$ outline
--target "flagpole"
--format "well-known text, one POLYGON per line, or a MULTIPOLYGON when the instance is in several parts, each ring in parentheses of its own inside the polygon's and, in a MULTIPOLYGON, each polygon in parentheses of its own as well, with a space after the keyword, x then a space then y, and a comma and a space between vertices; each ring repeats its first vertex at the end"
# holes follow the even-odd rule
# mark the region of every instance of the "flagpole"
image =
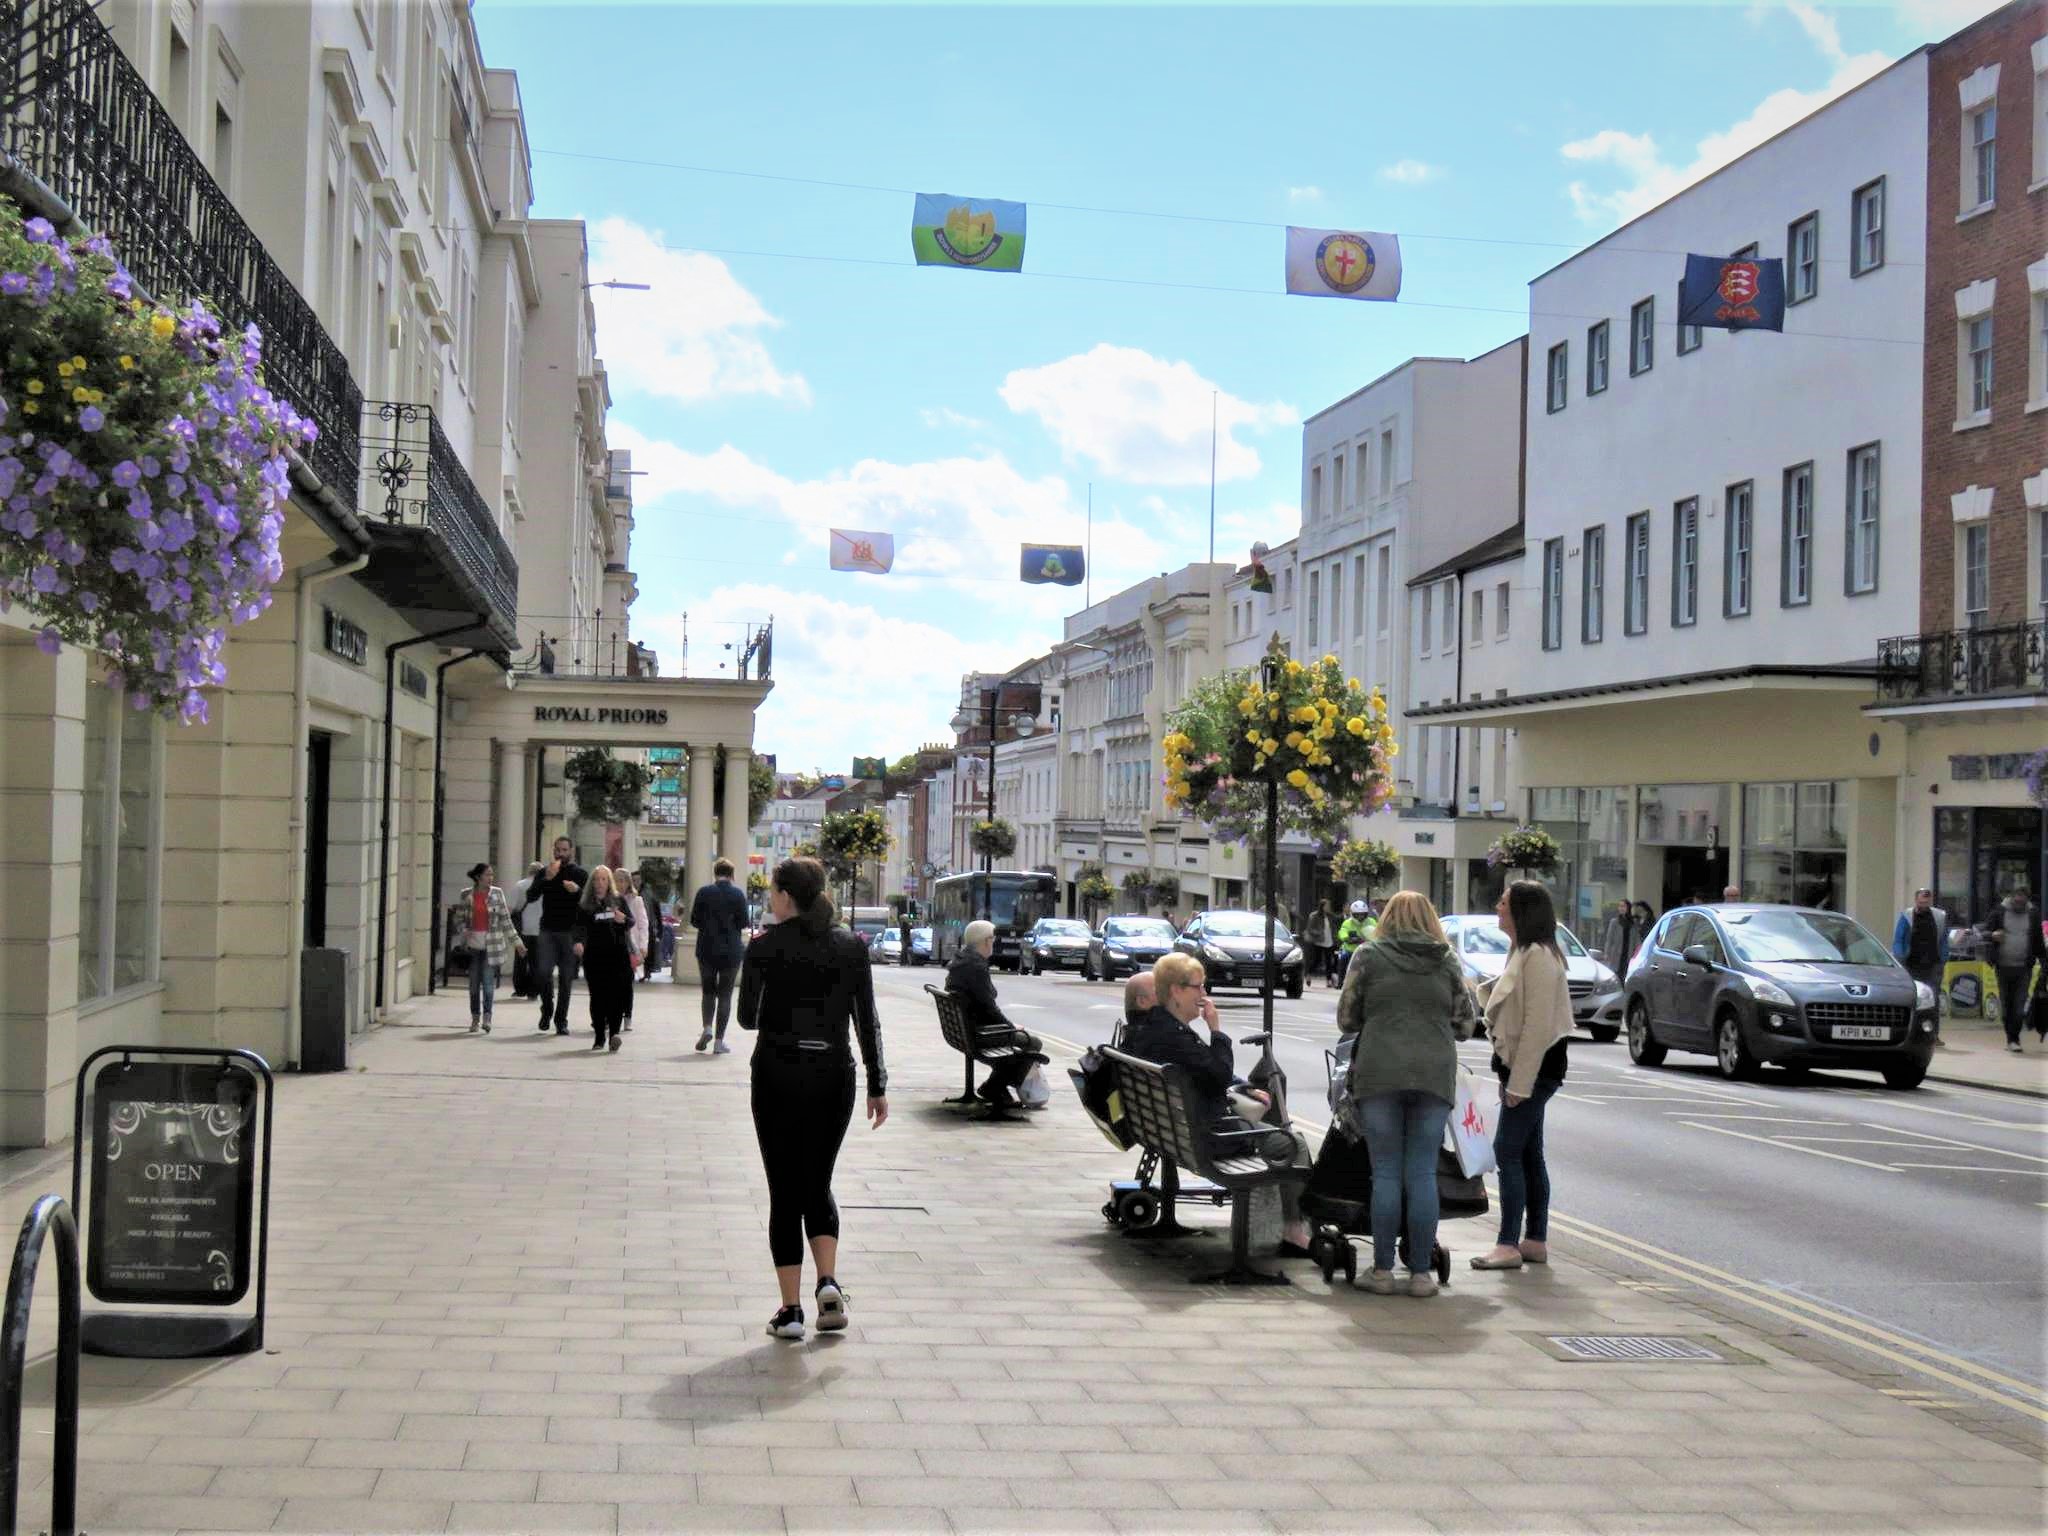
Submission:
POLYGON ((1215 557, 1216 448, 1217 440, 1217 406, 1218 392, 1212 390, 1212 440, 1209 517, 1209 561, 1213 564, 1215 557))
POLYGON ((1092 606, 1092 481, 1088 486, 1087 539, 1084 554, 1084 608, 1092 606))

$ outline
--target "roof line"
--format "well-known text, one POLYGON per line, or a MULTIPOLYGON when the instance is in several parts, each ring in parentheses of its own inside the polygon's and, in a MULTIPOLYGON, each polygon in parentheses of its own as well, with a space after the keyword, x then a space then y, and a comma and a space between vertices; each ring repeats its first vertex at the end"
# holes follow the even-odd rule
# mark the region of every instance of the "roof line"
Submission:
POLYGON ((1663 676, 1508 697, 1418 706, 1404 712, 1409 719, 1493 712, 1503 709, 1598 698, 1603 696, 1665 690, 1707 683, 1778 677, 1806 677, 1848 680, 1875 680, 1883 674, 1875 661, 1835 664, 1789 665, 1767 664, 1663 676))

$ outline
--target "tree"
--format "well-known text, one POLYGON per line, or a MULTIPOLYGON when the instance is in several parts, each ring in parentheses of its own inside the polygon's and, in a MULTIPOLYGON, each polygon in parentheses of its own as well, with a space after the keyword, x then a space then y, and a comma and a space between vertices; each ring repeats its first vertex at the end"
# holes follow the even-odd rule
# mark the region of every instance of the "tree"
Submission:
POLYGON ((918 753, 912 752, 903 755, 888 766, 888 777, 895 779, 908 779, 916 774, 918 763, 918 753))
POLYGON ((871 807, 828 814, 821 820, 818 841, 818 855, 834 884, 852 884, 862 864, 879 861, 884 857, 892 840, 883 814, 879 809, 871 807))
POLYGON ((1332 872, 1338 880, 1370 899, 1378 885, 1398 874, 1399 858, 1395 849, 1385 842, 1352 840, 1343 844, 1332 858, 1332 872))
MULTIPOLYGON (((761 754, 751 754, 748 763, 748 827, 758 823, 765 808, 775 797, 777 784, 775 772, 761 754)), ((726 760, 721 752, 714 767, 713 790, 714 805, 722 808, 724 804, 726 760)))

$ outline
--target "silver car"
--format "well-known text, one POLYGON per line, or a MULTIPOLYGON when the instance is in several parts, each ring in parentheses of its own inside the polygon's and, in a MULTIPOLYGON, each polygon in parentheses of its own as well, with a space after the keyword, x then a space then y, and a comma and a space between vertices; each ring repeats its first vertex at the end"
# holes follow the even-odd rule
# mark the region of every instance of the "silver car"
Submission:
MULTIPOLYGON (((1621 982, 1613 970, 1587 950, 1570 930, 1560 924, 1557 929, 1558 943, 1565 957, 1568 985, 1575 1021, 1597 1042, 1608 1043, 1618 1039, 1624 1024, 1624 996, 1621 982)), ((1489 915, 1444 916, 1443 925, 1466 974, 1484 997, 1506 966, 1512 946, 1496 917, 1489 915)))

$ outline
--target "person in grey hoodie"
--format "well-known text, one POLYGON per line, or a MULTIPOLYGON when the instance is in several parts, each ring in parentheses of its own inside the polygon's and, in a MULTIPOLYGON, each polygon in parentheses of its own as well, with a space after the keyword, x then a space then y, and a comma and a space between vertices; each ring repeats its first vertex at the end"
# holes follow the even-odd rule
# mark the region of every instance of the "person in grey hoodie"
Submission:
POLYGON ((2048 966, 2048 940, 2044 940, 2041 910, 2031 904, 2029 890, 2023 885, 2013 888, 1982 930, 1989 943, 1989 956, 1996 970, 2007 1051, 2020 1054, 2022 1037, 2029 1006, 2029 985, 2036 963, 2048 966))
POLYGON ((1379 918, 1376 938, 1354 952, 1337 1008, 1340 1032, 1358 1037, 1348 1081, 1375 1169, 1372 1205, 1373 1266, 1367 1285, 1375 1294, 1394 1294, 1394 1266, 1405 1201, 1410 1296, 1435 1295, 1438 1283, 1429 1269, 1440 1211, 1436 1178, 1438 1157, 1456 1089, 1457 1041, 1471 1037, 1477 1010, 1433 905, 1418 892, 1402 891, 1389 898, 1379 918))

